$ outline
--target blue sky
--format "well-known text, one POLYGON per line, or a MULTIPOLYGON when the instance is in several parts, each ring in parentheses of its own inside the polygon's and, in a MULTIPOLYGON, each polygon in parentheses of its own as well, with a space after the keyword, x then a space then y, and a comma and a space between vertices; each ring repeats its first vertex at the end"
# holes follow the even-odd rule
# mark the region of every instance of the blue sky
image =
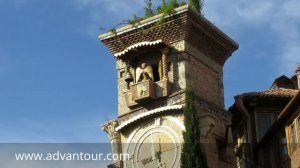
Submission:
MULTIPOLYGON (((101 32, 100 27, 108 29, 125 19, 129 18, 134 14, 143 15, 143 0, 62 0, 58 1, 40 0, 0 0, 0 138, 0 142, 108 142, 107 136, 100 130, 100 125, 107 120, 115 117, 117 113, 117 95, 116 74, 114 60, 106 47, 98 41, 97 37, 101 32)), ((300 11, 300 0, 267 0, 263 1, 255 0, 251 1, 243 0, 227 0, 225 5, 223 0, 206 0, 204 10, 205 16, 226 33, 240 44, 240 49, 225 63, 224 72, 225 98, 227 107, 233 103, 233 96, 244 92, 268 89, 275 78, 283 74, 291 76, 300 60, 300 11)), ((153 0, 156 5, 160 0, 153 0)))

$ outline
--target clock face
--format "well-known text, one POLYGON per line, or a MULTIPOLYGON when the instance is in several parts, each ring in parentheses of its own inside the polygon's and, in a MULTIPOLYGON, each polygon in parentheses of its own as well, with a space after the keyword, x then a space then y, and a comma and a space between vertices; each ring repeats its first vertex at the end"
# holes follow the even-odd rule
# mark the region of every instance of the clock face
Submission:
POLYGON ((162 117, 154 118, 150 119, 131 133, 125 146, 124 151, 130 155, 129 159, 125 161, 125 167, 130 168, 173 168, 180 167, 180 158, 183 140, 182 135, 182 131, 184 130, 184 126, 181 119, 177 117, 173 116, 168 116, 166 117, 162 117))

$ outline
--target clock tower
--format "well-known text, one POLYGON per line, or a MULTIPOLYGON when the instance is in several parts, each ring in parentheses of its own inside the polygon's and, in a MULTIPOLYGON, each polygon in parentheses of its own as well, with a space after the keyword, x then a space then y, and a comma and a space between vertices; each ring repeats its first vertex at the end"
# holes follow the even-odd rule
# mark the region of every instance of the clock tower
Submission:
POLYGON ((230 129, 231 121, 231 115, 224 108, 223 77, 223 66, 225 62, 238 47, 238 44, 231 39, 208 20, 194 11, 187 5, 176 9, 174 13, 165 17, 161 23, 163 15, 157 15, 141 21, 137 24, 122 27, 113 32, 106 33, 99 36, 100 40, 109 48, 116 60, 118 87, 118 117, 114 120, 105 123, 101 128, 108 134, 112 147, 112 152, 116 154, 124 153, 129 154, 129 158, 117 161, 107 167, 134 168, 146 167, 153 168, 157 167, 174 168, 180 167, 180 159, 185 128, 184 122, 183 109, 185 105, 185 90, 188 88, 193 91, 201 135, 200 141, 209 167, 233 167, 234 154, 233 149, 230 145, 231 137, 230 129))

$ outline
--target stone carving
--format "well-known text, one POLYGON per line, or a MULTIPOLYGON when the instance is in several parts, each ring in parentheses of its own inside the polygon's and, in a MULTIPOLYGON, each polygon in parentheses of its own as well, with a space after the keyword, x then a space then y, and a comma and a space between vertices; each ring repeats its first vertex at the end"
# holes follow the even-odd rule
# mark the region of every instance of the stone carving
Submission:
POLYGON ((102 130, 103 130, 109 135, 110 139, 110 140, 117 139, 118 139, 119 134, 116 130, 115 132, 115 128, 119 125, 117 120, 112 120, 114 121, 111 121, 107 123, 102 126, 102 130))
POLYGON ((155 118, 155 124, 153 125, 157 126, 161 125, 161 118, 155 118))
MULTIPOLYGON (((120 136, 119 132, 116 131, 116 128, 119 124, 117 120, 113 120, 103 125, 102 128, 105 132, 107 132, 108 135, 110 139, 112 151, 113 154, 120 154, 121 150, 120 140, 120 136)), ((112 164, 113 167, 115 163, 117 163, 121 160, 113 160, 114 164, 112 164)))
POLYGON ((141 96, 145 96, 147 91, 147 86, 146 86, 142 84, 137 86, 138 94, 141 96))
POLYGON ((152 80, 153 82, 153 71, 152 67, 146 64, 147 63, 142 63, 140 68, 139 66, 136 71, 136 81, 139 82, 145 81, 148 80, 152 80))
POLYGON ((177 50, 180 51, 184 51, 185 49, 185 45, 184 41, 178 41, 180 42, 173 43, 171 46, 177 50))
POLYGON ((120 59, 116 61, 117 69, 120 69, 125 68, 126 64, 123 60, 120 59))

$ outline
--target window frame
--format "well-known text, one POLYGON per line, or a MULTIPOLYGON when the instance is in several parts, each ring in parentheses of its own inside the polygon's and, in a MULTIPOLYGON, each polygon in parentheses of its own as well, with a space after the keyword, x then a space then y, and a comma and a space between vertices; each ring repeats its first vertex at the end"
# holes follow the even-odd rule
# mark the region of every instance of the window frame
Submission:
POLYGON ((276 111, 270 110, 260 110, 255 112, 255 118, 256 124, 255 122, 256 136, 257 142, 259 142, 264 136, 266 132, 263 135, 261 132, 260 115, 263 114, 268 114, 270 118, 270 121, 269 126, 267 130, 271 127, 275 120, 277 115, 278 115, 276 111))
POLYGON ((297 128, 296 126, 297 138, 296 136, 297 140, 297 145, 300 145, 300 117, 299 115, 296 119, 296 124, 297 128))
POLYGON ((288 144, 288 140, 284 129, 280 134, 280 155, 282 159, 286 158, 289 154, 288 144), (282 141, 285 140, 284 142, 282 141))
POLYGON ((300 116, 297 117, 289 124, 285 127, 286 137, 287 138, 288 152, 289 155, 292 155, 297 148, 299 147, 300 139, 300 124, 299 119, 300 121, 300 116), (292 143, 293 139, 292 134, 292 126, 294 130, 294 137, 295 143, 292 143))

